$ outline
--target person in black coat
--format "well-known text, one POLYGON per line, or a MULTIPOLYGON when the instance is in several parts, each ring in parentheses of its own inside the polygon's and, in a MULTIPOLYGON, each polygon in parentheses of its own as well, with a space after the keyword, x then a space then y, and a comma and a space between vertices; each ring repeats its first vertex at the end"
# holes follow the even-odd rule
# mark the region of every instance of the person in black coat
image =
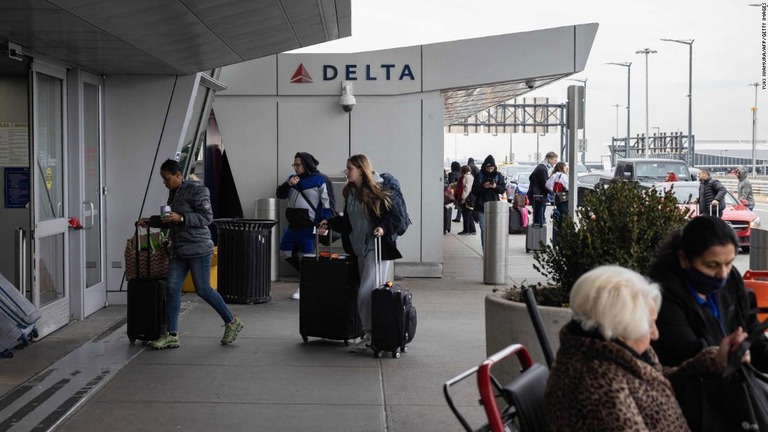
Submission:
POLYGON ((482 164, 480 171, 475 177, 472 188, 472 193, 476 198, 475 211, 479 212, 479 221, 481 240, 481 247, 484 247, 483 231, 485 226, 484 213, 484 206, 485 202, 500 200, 500 195, 506 192, 506 182, 504 176, 498 170, 495 163, 495 159, 492 155, 488 155, 482 164))
POLYGON ((548 193, 546 183, 549 178, 550 171, 558 161, 558 154, 550 150, 545 157, 545 162, 536 166, 529 177, 530 182, 528 192, 528 198, 533 207, 533 219, 532 223, 537 224, 544 224, 545 216, 546 201, 548 193))
POLYGON ((469 167, 473 176, 475 176, 479 173, 480 169, 476 166, 475 161, 471 156, 468 160, 467 164, 469 167))
MULTIPOLYGON (((451 171, 448 175, 448 183, 451 184, 457 183, 461 177, 461 173, 460 172, 461 168, 461 164, 457 161, 451 162, 451 171)), ((461 217, 462 213, 457 201, 455 200, 456 207, 458 208, 457 214, 453 221, 454 222, 461 222, 461 217)))
POLYGON ((699 215, 709 215, 722 217, 722 213, 725 207, 724 201, 727 190, 725 186, 716 179, 712 179, 707 169, 700 169, 698 176, 700 184, 699 191, 699 215), (711 209, 715 205, 719 206, 717 210, 711 209))
MULTIPOLYGON (((691 220, 682 230, 677 231, 661 249, 648 274, 650 278, 662 286, 662 304, 656 323, 659 333, 659 339, 651 343, 663 366, 676 366, 693 357, 704 348, 719 345, 723 337, 740 327, 751 334, 760 325, 754 313, 750 313, 749 301, 741 275, 733 265, 738 247, 738 242, 732 228, 720 219, 708 216, 701 216, 691 220)), ((677 397, 692 430, 701 430, 702 414, 702 383, 698 378, 682 377, 672 381, 677 397)), ((759 370, 768 372, 768 345, 765 336, 761 335, 750 347, 752 365, 759 370)))

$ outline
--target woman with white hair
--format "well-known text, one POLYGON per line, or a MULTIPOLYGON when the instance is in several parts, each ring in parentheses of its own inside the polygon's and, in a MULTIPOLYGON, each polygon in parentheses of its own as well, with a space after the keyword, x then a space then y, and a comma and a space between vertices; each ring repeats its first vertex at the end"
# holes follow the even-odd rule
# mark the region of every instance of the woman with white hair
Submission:
POLYGON ((689 431, 688 426, 667 377, 673 374, 701 374, 722 372, 727 364, 728 356, 747 337, 741 328, 724 338, 719 347, 709 347, 676 368, 662 367, 649 343, 659 337, 655 322, 661 303, 661 295, 658 285, 650 282, 634 271, 617 266, 602 266, 589 271, 577 280, 571 292, 570 303, 574 318, 560 332, 561 344, 547 384, 546 395, 549 415, 549 429, 555 431, 689 431))

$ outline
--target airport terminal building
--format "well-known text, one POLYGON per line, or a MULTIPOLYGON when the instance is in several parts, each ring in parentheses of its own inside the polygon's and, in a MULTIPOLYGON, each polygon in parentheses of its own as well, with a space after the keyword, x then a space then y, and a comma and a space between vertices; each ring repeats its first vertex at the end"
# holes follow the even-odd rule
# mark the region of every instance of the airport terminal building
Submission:
POLYGON ((351 35, 350 0, 299 1, 266 3, 237 0, 215 5, 189 0, 167 3, 101 1, 97 9, 84 2, 64 3, 51 0, 36 0, 17 6, 0 5, 0 159, 3 187, 0 272, 20 287, 41 310, 40 333, 44 336, 111 303, 125 303, 124 252, 126 239, 134 234, 134 220, 157 213, 168 195, 157 170, 166 158, 180 158, 190 175, 205 162, 205 145, 217 144, 226 151, 245 217, 254 217, 256 199, 274 197, 275 188, 290 172, 294 152, 307 150, 321 160, 320 170, 339 181, 348 156, 360 153, 368 155, 378 171, 390 172, 400 179, 413 225, 397 243, 405 258, 396 263, 395 273, 407 277, 442 277, 441 195, 443 183, 443 126, 583 70, 598 28, 594 23, 474 39, 351 54, 281 54, 290 50, 351 35), (339 103, 343 87, 351 90, 356 105, 347 111, 339 103))

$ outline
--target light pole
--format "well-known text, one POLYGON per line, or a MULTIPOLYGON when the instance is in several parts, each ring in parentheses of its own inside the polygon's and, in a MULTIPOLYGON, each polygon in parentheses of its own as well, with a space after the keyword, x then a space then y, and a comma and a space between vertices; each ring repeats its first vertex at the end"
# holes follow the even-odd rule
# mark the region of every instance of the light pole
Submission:
POLYGON ((540 156, 539 137, 542 136, 546 136, 546 132, 542 134, 537 132, 536 141, 536 149, 535 160, 537 161, 541 161, 540 156))
POLYGON ((627 126, 625 146, 625 157, 628 158, 629 157, 630 137, 630 91, 631 67, 632 63, 630 62, 616 63, 613 62, 605 64, 612 65, 621 66, 627 68, 627 102, 626 106, 627 112, 627 126))
POLYGON ((677 39, 661 39, 662 41, 673 42, 688 45, 689 49, 689 68, 688 99, 688 139, 689 165, 693 166, 694 163, 695 147, 692 137, 692 50, 694 39, 679 40, 677 39))
POLYGON ((619 107, 623 107, 623 105, 619 104, 617 104, 611 105, 616 108, 616 131, 615 136, 618 137, 619 118, 619 107))
POLYGON ((586 124, 587 116, 586 118, 587 95, 587 82, 588 78, 582 79, 584 80, 578 79, 569 79, 570 81, 581 82, 584 86, 584 103, 582 113, 584 119, 583 123, 582 134, 582 141, 584 145, 584 150, 585 150, 582 154, 582 164, 585 160, 586 146, 587 145, 586 136, 586 124))
POLYGON ((752 108, 752 178, 756 177, 756 143, 757 121, 757 98, 758 86, 760 86, 760 83, 756 82, 748 85, 755 87, 755 102, 752 108))
POLYGON ((649 97, 648 74, 648 54, 658 53, 657 51, 647 48, 643 48, 645 49, 636 51, 636 54, 645 54, 645 144, 644 148, 645 158, 649 158, 648 151, 649 127, 649 97))

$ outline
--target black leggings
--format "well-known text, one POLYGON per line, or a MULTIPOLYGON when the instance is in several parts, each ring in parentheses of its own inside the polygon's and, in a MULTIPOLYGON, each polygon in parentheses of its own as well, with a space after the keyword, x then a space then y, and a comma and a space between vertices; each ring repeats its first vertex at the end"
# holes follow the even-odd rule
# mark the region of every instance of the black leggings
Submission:
POLYGON ((472 214, 473 210, 469 209, 462 205, 461 208, 463 227, 463 231, 468 233, 472 233, 476 232, 475 223, 473 219, 472 214))

